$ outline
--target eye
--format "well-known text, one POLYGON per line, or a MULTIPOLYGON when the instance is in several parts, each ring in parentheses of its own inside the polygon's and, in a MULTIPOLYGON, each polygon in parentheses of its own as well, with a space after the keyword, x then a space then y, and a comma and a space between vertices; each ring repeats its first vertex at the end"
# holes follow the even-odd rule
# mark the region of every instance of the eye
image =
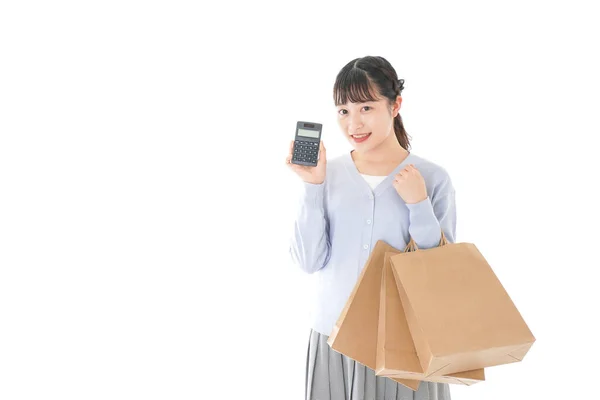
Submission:
MULTIPOLYGON (((347 115, 344 113, 343 112, 348 110, 342 109, 337 112, 342 115, 347 115)), ((370 109, 373 107, 368 106, 364 106, 363 109, 370 109)))

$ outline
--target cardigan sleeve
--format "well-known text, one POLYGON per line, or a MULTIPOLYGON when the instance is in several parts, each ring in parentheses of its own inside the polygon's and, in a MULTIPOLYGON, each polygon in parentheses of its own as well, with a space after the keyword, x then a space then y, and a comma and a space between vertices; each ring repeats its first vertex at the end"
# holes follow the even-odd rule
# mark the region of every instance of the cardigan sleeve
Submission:
POLYGON ((434 189, 433 194, 421 202, 413 204, 406 204, 410 213, 409 221, 410 219, 409 231, 410 235, 414 240, 418 247, 424 249, 437 247, 441 239, 441 230, 443 230, 448 242, 455 243, 456 237, 456 213, 455 190, 449 177, 446 173, 444 180, 434 189))
POLYGON ((293 261, 305 272, 311 274, 319 270, 325 266, 329 260, 330 256, 331 246, 329 238, 329 224, 325 210, 325 182, 320 184, 314 184, 302 182, 303 186, 293 230, 291 237, 289 251, 293 261))

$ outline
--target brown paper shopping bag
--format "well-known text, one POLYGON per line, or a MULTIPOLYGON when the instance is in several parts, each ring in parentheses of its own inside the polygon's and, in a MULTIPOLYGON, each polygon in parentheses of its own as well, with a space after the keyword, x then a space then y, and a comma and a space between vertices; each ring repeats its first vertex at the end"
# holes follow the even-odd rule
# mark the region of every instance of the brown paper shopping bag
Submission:
MULTIPOLYGON (((345 305, 328 340, 328 344, 335 350, 374 370, 376 366, 381 282, 385 252, 398 253, 401 252, 380 239, 373 249, 350 296, 345 305)), ((401 377, 390 377, 396 381, 412 389, 417 390, 421 380, 401 377)), ((467 384, 471 376, 469 371, 464 375, 456 374, 466 380, 460 383, 467 384)))
POLYGON ((392 270, 414 344, 425 375, 447 375, 456 372, 488 367, 521 361, 536 340, 511 299, 483 256, 473 243, 448 243, 443 232, 440 247, 419 250, 412 238, 405 252, 391 256, 392 270))
POLYGON ((377 375, 400 378, 425 380, 434 382, 471 385, 485 380, 484 369, 478 369, 471 371, 459 372, 445 376, 432 376, 426 377, 419 361, 406 319, 392 270, 390 257, 400 252, 386 252, 384 256, 380 296, 379 322, 377 348, 376 367, 377 375))
MULTIPOLYGON (((381 277, 384 255, 386 251, 400 252, 383 241, 378 241, 372 251, 330 335, 327 342, 333 350, 339 352, 371 369, 375 369, 376 359, 377 335, 379 312, 379 294, 381 283, 381 277)), ((420 381, 407 379, 393 378, 397 382, 414 390, 418 388, 420 381)))

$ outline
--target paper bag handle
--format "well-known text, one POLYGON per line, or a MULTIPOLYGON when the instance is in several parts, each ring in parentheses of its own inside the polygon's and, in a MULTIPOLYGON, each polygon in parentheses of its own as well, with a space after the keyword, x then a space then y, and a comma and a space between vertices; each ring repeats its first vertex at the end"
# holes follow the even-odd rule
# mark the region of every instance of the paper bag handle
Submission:
MULTIPOLYGON (((413 238, 411 237, 409 242, 406 247, 405 246, 404 252, 408 252, 415 251, 419 250, 417 245, 413 238)), ((445 245, 449 243, 445 235, 443 230, 441 230, 441 238, 438 247, 444 246, 445 245)))

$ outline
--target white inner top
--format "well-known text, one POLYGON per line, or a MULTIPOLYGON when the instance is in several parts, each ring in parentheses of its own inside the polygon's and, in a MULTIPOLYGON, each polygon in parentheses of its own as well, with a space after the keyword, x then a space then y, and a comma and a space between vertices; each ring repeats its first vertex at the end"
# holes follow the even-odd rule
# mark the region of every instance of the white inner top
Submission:
POLYGON ((361 172, 361 176, 365 179, 372 189, 376 189, 374 188, 381 183, 387 176, 378 176, 362 174, 361 172))

